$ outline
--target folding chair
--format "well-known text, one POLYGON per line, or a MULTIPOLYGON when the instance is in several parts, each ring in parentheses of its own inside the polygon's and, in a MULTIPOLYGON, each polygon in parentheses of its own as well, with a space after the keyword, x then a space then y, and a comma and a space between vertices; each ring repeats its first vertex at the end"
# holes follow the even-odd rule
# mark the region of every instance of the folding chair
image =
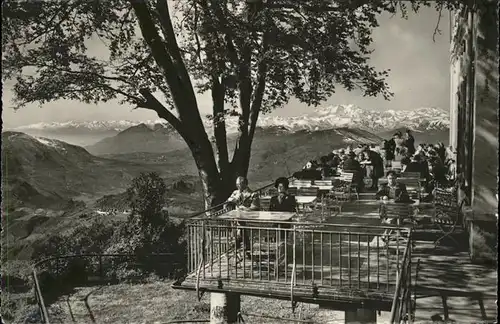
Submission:
POLYGON ((432 221, 443 234, 434 242, 436 248, 445 237, 449 237, 454 242, 457 247, 459 244, 451 235, 462 221, 462 209, 465 203, 465 198, 458 204, 458 196, 456 190, 445 189, 438 187, 434 189, 434 213, 432 221))

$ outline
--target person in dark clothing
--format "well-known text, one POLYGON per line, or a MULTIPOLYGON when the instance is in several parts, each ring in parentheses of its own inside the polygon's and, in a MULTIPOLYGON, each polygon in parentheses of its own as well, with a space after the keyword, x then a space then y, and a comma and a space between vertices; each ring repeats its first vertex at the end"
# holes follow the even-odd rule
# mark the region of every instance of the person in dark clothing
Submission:
POLYGON ((402 183, 397 182, 397 173, 391 170, 387 172, 388 183, 381 186, 380 190, 376 194, 376 199, 378 200, 382 199, 383 200, 393 200, 396 202, 410 202, 411 200, 407 191, 406 186, 402 183))
POLYGON ((378 179, 384 176, 384 169, 383 160, 381 156, 376 152, 369 149, 368 149, 364 151, 365 159, 371 163, 372 168, 371 177, 372 181, 372 185, 369 189, 377 189, 378 187, 378 179))
POLYGON ((360 164, 356 159, 356 155, 352 150, 348 155, 346 160, 344 161, 343 166, 343 171, 346 172, 352 172, 354 175, 352 181, 352 183, 356 183, 358 192, 360 192, 363 188, 364 184, 363 179, 363 171, 360 164))
POLYGON ((329 164, 329 161, 327 156, 322 156, 320 159, 320 169, 321 175, 323 179, 327 177, 331 176, 331 168, 329 164))
POLYGON ((409 172, 407 171, 406 170, 407 167, 410 163, 411 162, 409 157, 406 156, 401 159, 401 164, 402 168, 401 171, 404 172, 409 172))
MULTIPOLYGON (((427 172, 423 170, 424 166, 421 160, 420 155, 414 155, 411 159, 410 164, 409 162, 404 171, 405 172, 419 172, 420 176, 420 178, 425 178, 425 177, 428 172, 428 169, 427 172)), ((429 168, 426 166, 425 166, 425 167, 429 168)))
POLYGON ((412 156, 415 152, 415 140, 412 134, 410 129, 408 129, 406 130, 405 139, 405 145, 408 150, 408 155, 412 156))
POLYGON ((352 171, 361 172, 361 168, 360 163, 354 158, 356 157, 355 153, 351 151, 348 155, 346 160, 343 163, 343 171, 347 172, 352 171))
POLYGON ((340 156, 336 154, 334 154, 334 156, 332 158, 331 163, 331 167, 334 168, 338 168, 341 162, 340 156))
POLYGON ((385 155, 385 159, 386 167, 390 167, 392 164, 393 159, 394 161, 395 156, 395 152, 396 144, 393 137, 389 140, 384 140, 384 147, 383 145, 385 155))
POLYGON ((287 178, 281 177, 275 181, 275 187, 279 193, 272 197, 270 201, 269 211, 294 212, 296 211, 296 203, 295 196, 288 194, 289 182, 287 178))
POLYGON ((322 180, 322 176, 321 171, 318 170, 313 167, 313 162, 309 161, 306 165, 304 169, 300 171, 293 174, 294 177, 300 180, 322 180))

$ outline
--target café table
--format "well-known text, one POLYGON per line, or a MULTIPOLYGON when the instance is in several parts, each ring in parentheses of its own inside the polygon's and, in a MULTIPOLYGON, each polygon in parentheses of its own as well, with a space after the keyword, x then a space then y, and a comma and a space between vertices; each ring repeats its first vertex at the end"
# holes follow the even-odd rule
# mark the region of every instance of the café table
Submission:
MULTIPOLYGON (((404 180, 402 181, 409 179, 415 179, 419 181, 420 182, 424 182, 427 180, 424 178, 413 178, 403 177, 399 177, 398 180, 404 180)), ((380 178, 379 180, 379 184, 384 184, 388 182, 388 179, 384 177, 385 178, 380 178)))
POLYGON ((265 211, 245 211, 236 209, 220 215, 216 219, 238 220, 247 221, 268 221, 285 222, 291 220, 295 214, 294 212, 287 212, 265 211))
MULTIPOLYGON (((310 187, 318 188, 318 190, 323 192, 327 191, 327 192, 331 191, 334 187, 334 185, 320 185, 310 184, 308 185, 300 185, 300 189, 301 188, 312 188, 310 187)), ((293 185, 289 187, 292 188, 298 189, 299 187, 299 186, 295 186, 293 185)))
MULTIPOLYGON (((317 196, 297 196, 299 195, 295 196, 295 197, 297 204, 302 205, 304 213, 304 217, 305 216, 306 206, 313 203, 317 201, 317 196)), ((265 199, 269 199, 272 197, 268 196, 264 196, 261 198, 265 199)), ((227 215, 228 213, 224 214, 227 215)))

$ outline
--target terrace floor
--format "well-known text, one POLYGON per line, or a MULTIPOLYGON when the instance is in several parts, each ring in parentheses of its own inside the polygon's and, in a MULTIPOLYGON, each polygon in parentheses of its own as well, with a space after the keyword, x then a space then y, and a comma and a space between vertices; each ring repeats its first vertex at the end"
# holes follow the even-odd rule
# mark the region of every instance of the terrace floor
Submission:
MULTIPOLYGON (((415 321, 420 322, 453 321, 461 323, 492 323, 496 321, 497 307, 496 302, 497 266, 477 265, 471 263, 468 255, 466 233, 458 231, 455 237, 456 241, 463 242, 463 246, 457 247, 445 240, 435 249, 434 242, 438 234, 434 231, 416 229, 414 233, 414 246, 412 250, 412 281, 416 291, 414 298, 416 305, 415 321), (418 262, 418 278, 415 277, 418 262)), ((353 257, 351 261, 363 260, 358 264, 351 263, 351 272, 345 271, 348 260, 343 257, 339 259, 339 255, 346 256, 348 243, 341 247, 335 246, 333 259, 342 261, 331 262, 330 256, 323 256, 323 267, 314 267, 302 264, 297 259, 296 274, 296 285, 293 289, 294 298, 299 301, 316 303, 324 301, 335 302, 332 306, 340 310, 358 303, 366 308, 373 307, 383 311, 390 311, 395 285, 389 284, 396 275, 396 266, 400 261, 404 251, 383 251, 385 248, 368 256, 365 248, 376 245, 376 236, 382 230, 372 229, 374 236, 369 236, 358 245, 357 241, 351 242, 350 247, 353 257), (370 270, 378 261, 380 268, 379 272, 370 270), (380 257, 390 256, 385 263, 380 263, 380 257), (349 289, 349 274, 351 279, 351 285, 349 289)), ((279 269, 259 269, 246 262, 244 268, 242 258, 238 264, 232 256, 224 255, 221 259, 221 273, 215 272, 209 265, 201 270, 198 286, 200 290, 218 290, 251 291, 251 295, 266 296, 283 299, 291 299, 291 283, 292 263, 288 262, 279 269), (202 279, 203 270, 205 275, 202 279)), ((373 200, 372 193, 361 195, 359 202, 352 202, 345 205, 340 213, 334 213, 322 221, 318 214, 311 214, 300 220, 310 222, 312 226, 322 230, 332 230, 340 224, 360 224, 375 225, 380 224, 377 202, 373 200), (336 226, 327 225, 334 222, 336 226)), ((197 288, 197 273, 192 273, 176 288, 192 290, 197 288)), ((420 209, 418 219, 430 218, 431 210, 420 209)), ((388 313, 382 312, 378 321, 384 323, 389 320, 388 313)), ((315 242, 318 246, 330 244, 326 238, 323 242, 315 242)), ((306 261, 310 258, 311 251, 307 251, 306 261)), ((331 242, 337 242, 338 237, 331 242)))
POLYGON ((368 198, 360 201, 346 204, 340 214, 334 213, 322 221, 319 213, 310 213, 298 221, 310 223, 314 233, 309 232, 303 233, 296 241, 295 269, 293 269, 292 242, 289 236, 286 246, 276 246, 277 258, 280 262, 273 262, 261 257, 243 257, 243 253, 234 249, 218 258, 209 258, 205 266, 187 276, 176 288, 185 289, 198 289, 205 291, 231 290, 252 295, 290 299, 293 294, 295 300, 307 302, 324 302, 333 303, 340 308, 358 306, 371 307, 388 311, 391 307, 395 288, 397 267, 402 263, 405 246, 404 242, 385 245, 381 239, 384 229, 375 227, 363 229, 362 234, 331 234, 326 231, 338 231, 342 224, 380 225, 378 213, 378 204, 368 198), (295 279, 295 284, 292 289, 292 275, 295 279))

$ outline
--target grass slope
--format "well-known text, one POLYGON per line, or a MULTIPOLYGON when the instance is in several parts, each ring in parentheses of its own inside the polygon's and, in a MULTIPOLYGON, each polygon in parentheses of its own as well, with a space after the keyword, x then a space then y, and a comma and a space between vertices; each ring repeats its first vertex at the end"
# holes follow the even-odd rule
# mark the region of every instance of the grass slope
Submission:
MULTIPOLYGON (((79 288, 72 294, 61 297, 57 302, 50 306, 49 311, 54 322, 67 323, 75 322, 82 323, 92 322, 90 318, 94 318, 96 323, 164 323, 176 320, 198 320, 210 318, 210 307, 209 294, 205 294, 199 303, 195 297, 196 292, 174 290, 170 286, 172 282, 166 281, 157 281, 152 283, 138 284, 121 284, 112 286, 79 288), (87 303, 83 300, 88 295, 87 303)), ((245 323, 259 323, 263 324, 280 323, 295 323, 287 319, 296 319, 309 320, 316 323, 324 323, 335 320, 342 320, 344 316, 343 312, 339 312, 320 310, 317 305, 299 304, 294 314, 292 314, 290 301, 280 301, 271 299, 242 296, 242 302, 241 309, 245 323), (261 316, 271 316, 276 318, 267 318, 261 316)))

